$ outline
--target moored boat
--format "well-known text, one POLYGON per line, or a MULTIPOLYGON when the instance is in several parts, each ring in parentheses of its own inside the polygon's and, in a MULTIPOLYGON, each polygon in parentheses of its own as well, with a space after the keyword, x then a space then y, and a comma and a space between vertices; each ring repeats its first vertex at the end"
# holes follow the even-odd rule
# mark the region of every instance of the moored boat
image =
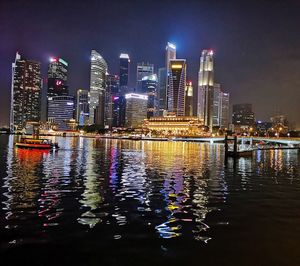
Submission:
POLYGON ((20 142, 18 142, 14 145, 19 148, 39 149, 58 149, 59 147, 57 143, 53 143, 52 140, 48 139, 44 139, 26 138, 21 138, 20 142))

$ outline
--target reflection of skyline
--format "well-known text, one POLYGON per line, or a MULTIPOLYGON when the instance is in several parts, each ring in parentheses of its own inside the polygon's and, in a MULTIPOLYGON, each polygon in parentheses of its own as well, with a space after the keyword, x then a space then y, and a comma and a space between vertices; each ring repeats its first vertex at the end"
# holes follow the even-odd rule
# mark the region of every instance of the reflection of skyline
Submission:
MULTIPOLYGON (((230 166, 223 168, 223 146, 206 144, 179 142, 166 142, 103 140, 80 138, 58 138, 61 149, 56 152, 18 150, 13 147, 13 137, 10 136, 7 153, 7 172, 2 189, 4 193, 2 205, 7 219, 6 223, 11 225, 26 226, 19 219, 31 219, 37 228, 75 224, 81 229, 83 224, 94 230, 109 225, 111 235, 117 239, 123 237, 132 224, 153 229, 160 238, 183 237, 191 237, 197 240, 207 242, 210 238, 212 225, 208 213, 221 210, 228 200, 233 188, 241 193, 252 188, 257 180, 256 176, 261 176, 273 183, 289 178, 291 183, 299 171, 294 150, 262 151, 258 152, 251 158, 242 158, 237 161, 236 169, 230 166)), ((225 216, 222 221, 227 221, 225 216)))
POLYGON ((167 206, 168 213, 165 221, 156 227, 159 233, 162 238, 169 238, 178 237, 183 234, 192 234, 196 240, 207 241, 209 238, 201 234, 206 230, 210 227, 204 223, 207 213, 211 211, 211 208, 207 206, 209 199, 209 182, 214 186, 219 186, 220 179, 214 180, 211 176, 212 170, 208 168, 210 164, 214 163, 216 168, 218 168, 217 163, 220 159, 220 145, 196 145, 192 143, 187 143, 181 142, 175 143, 165 142, 157 145, 154 143, 149 143, 150 146, 157 146, 156 149, 159 154, 159 158, 157 168, 163 169, 166 174, 164 178, 163 187, 161 191, 167 206))
POLYGON ((51 152, 51 156, 48 157, 43 164, 42 181, 41 194, 40 192, 39 205, 38 216, 42 219, 44 227, 53 226, 59 225, 58 221, 66 212, 64 205, 64 202, 67 197, 67 195, 72 193, 74 185, 70 176, 72 171, 73 165, 74 153, 76 153, 74 139, 72 138, 66 138, 60 146, 63 153, 61 151, 51 152))
MULTIPOLYGON (((279 183, 277 177, 286 178, 290 177, 297 176, 297 172, 299 171, 299 159, 298 161, 298 165, 293 164, 293 159, 297 152, 297 150, 293 150, 285 149, 287 150, 277 149, 278 150, 261 151, 257 151, 256 156, 256 162, 258 166, 256 172, 261 176, 265 176, 265 175, 273 177, 275 183, 279 183)), ((292 182, 293 178, 289 181, 292 182)))
MULTIPOLYGON (((105 155, 101 154, 100 153, 101 157, 97 157, 95 152, 93 150, 97 148, 104 149, 106 152, 106 146, 97 147, 97 144, 95 139, 88 141, 88 143, 86 139, 80 141, 86 142, 84 146, 88 152, 85 152, 85 157, 81 163, 85 163, 85 171, 82 175, 83 179, 83 185, 84 189, 79 202, 80 202, 84 211, 78 219, 78 222, 84 225, 87 225, 91 228, 102 221, 101 218, 106 214, 98 210, 104 201, 104 192, 102 188, 104 186, 105 178, 102 174, 102 170, 104 172, 101 168, 102 167, 104 168, 107 163, 104 159, 107 159, 105 155)), ((83 149, 79 152, 83 153, 83 149)))
POLYGON ((4 185, 8 190, 4 194, 7 199, 4 201, 6 213, 6 219, 14 219, 25 210, 29 210, 29 216, 34 215, 34 209, 37 208, 37 199, 39 195, 40 184, 39 183, 39 178, 37 175, 38 169, 42 161, 48 156, 49 152, 47 151, 36 150, 32 151, 24 149, 14 149, 14 137, 10 136, 9 138, 7 160, 7 177, 4 178, 4 185))

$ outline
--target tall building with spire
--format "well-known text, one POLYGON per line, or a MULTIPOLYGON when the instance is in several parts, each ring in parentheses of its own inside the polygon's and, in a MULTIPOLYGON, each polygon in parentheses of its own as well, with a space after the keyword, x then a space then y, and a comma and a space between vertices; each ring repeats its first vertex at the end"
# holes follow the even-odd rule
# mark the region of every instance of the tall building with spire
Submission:
POLYGON ((106 62, 102 56, 95 50, 91 50, 91 58, 90 81, 90 102, 89 107, 90 111, 89 124, 91 125, 96 123, 100 126, 104 127, 104 120, 105 100, 106 78, 107 69, 108 67, 106 62), (95 121, 95 114, 97 108, 97 121, 95 121))
POLYGON ((197 112, 199 119, 203 120, 205 125, 209 127, 212 130, 213 125, 214 103, 214 60, 213 56, 214 54, 212 50, 203 50, 200 59, 200 65, 198 77, 198 93, 197 112))
POLYGON ((185 114, 185 98, 186 76, 186 60, 184 59, 175 59, 169 61, 169 68, 170 74, 169 72, 168 99, 168 112, 176 115, 177 116, 184 116, 185 114))
POLYGON ((12 75, 11 98, 10 121, 10 128, 12 132, 18 132, 22 131, 25 127, 27 122, 36 122, 40 121, 41 115, 41 87, 42 89, 41 70, 40 63, 35 61, 23 59, 17 51, 15 61, 12 65, 12 75))

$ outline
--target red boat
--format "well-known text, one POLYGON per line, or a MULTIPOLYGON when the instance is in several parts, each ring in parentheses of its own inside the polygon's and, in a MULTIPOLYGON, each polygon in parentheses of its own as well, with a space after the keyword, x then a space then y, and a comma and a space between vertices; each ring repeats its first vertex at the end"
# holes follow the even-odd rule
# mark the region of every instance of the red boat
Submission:
POLYGON ((47 139, 41 139, 25 138, 21 138, 20 142, 18 142, 15 144, 18 148, 22 148, 39 149, 57 149, 59 148, 57 143, 53 143, 51 140, 47 139))

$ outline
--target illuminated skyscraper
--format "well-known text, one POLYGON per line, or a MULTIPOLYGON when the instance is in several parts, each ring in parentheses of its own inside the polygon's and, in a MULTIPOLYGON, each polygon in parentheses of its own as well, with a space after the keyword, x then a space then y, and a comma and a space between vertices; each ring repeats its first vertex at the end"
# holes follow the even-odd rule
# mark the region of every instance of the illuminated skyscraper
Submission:
POLYGON ((170 60, 172 60, 176 59, 176 46, 173 44, 169 42, 168 41, 166 48, 166 66, 167 70, 170 70, 170 66, 169 64, 170 60))
POLYGON ((128 54, 122 53, 121 52, 120 59, 120 71, 119 75, 120 79, 120 94, 124 96, 127 92, 128 94, 128 89, 129 71, 129 67, 130 59, 128 54))
POLYGON ((72 119, 73 119, 74 111, 74 97, 72 96, 54 96, 48 98, 48 121, 53 125, 55 125, 58 130, 64 130, 68 129, 67 123, 72 119))
POLYGON ((165 107, 169 112, 169 106, 168 108, 169 100, 168 101, 169 94, 168 96, 169 90, 169 81, 170 81, 169 77, 171 72, 170 65, 170 60, 172 60, 176 59, 176 46, 173 44, 169 42, 168 41, 166 48, 166 59, 165 57, 166 63, 165 61, 166 67, 166 102, 165 100, 166 105, 165 107))
POLYGON ((126 127, 133 128, 138 128, 142 127, 144 121, 147 117, 147 107, 148 97, 147 95, 132 93, 130 93, 125 95, 126 101, 126 127))
POLYGON ((214 101, 214 71, 213 50, 203 50, 200 59, 200 64, 198 80, 198 95, 197 112, 199 119, 204 119, 204 124, 212 129, 213 125, 214 101))
POLYGON ((138 93, 140 93, 142 88, 142 79, 147 76, 154 74, 154 65, 149 63, 146 63, 142 62, 137 64, 137 80, 136 89, 138 93))
POLYGON ((48 69, 48 84, 47 82, 48 87, 47 94, 48 97, 57 96, 68 95, 67 76, 68 68, 68 64, 65 60, 61 59, 63 58, 51 57, 48 69))
POLYGON ((119 88, 120 93, 119 96, 115 97, 114 104, 114 114, 113 125, 119 127, 124 127, 125 125, 125 119, 126 105, 125 94, 129 93, 128 83, 129 79, 129 67, 130 59, 128 54, 122 53, 121 52, 120 59, 120 76, 119 74, 120 81, 119 86, 120 84, 120 90, 119 88), (116 117, 116 116, 118 112, 118 117, 116 117))
POLYGON ((126 102, 125 95, 123 96, 114 96, 112 97, 113 105, 113 122, 112 126, 115 127, 125 127, 125 118, 126 106, 126 102))
POLYGON ((235 126, 242 127, 249 127, 254 125, 255 123, 255 119, 254 114, 252 110, 252 104, 245 103, 247 104, 237 104, 233 105, 232 114, 232 122, 235 126))
POLYGON ((50 61, 48 68, 47 90, 47 120, 48 118, 48 101, 49 97, 68 95, 67 75, 68 69, 68 63, 64 60, 61 58, 56 57, 52 57, 51 56, 50 61))
POLYGON ((105 94, 106 82, 107 64, 103 57, 96 51, 92 49, 91 54, 91 61, 90 84, 90 103, 89 107, 90 111, 90 117, 89 121, 90 125, 95 124, 95 110, 98 106, 98 119, 97 121, 100 126, 104 127, 104 118, 105 94))
POLYGON ((119 95, 119 79, 118 75, 109 75, 109 73, 106 77, 106 84, 105 103, 105 127, 111 128, 113 125, 113 113, 114 100, 113 102, 114 97, 118 97, 119 95))
POLYGON ((221 107, 220 105, 220 101, 221 85, 217 83, 214 83, 213 96, 213 114, 212 112, 213 120, 212 125, 213 127, 217 127, 220 126, 220 111, 221 107))
POLYGON ((81 89, 78 89, 77 92, 77 97, 76 101, 77 105, 76 110, 76 119, 78 123, 79 126, 89 125, 89 91, 81 89))
POLYGON ((230 97, 229 93, 221 92, 220 91, 219 101, 220 99, 219 108, 219 115, 220 127, 223 128, 227 128, 228 130, 229 124, 229 103, 230 97))
POLYGON ((185 89, 185 116, 193 116, 193 89, 192 82, 190 81, 188 82, 187 83, 185 89))
POLYGON ((158 94, 159 116, 164 116, 165 113, 166 115, 167 105, 167 97, 166 84, 167 71, 166 67, 162 68, 159 68, 158 71, 158 88, 157 92, 158 94))
POLYGON ((145 76, 142 80, 142 87, 140 91, 142 93, 148 95, 147 112, 147 118, 148 118, 159 115, 158 114, 158 109, 157 90, 157 86, 158 82, 157 75, 155 74, 151 74, 153 75, 145 76))
POLYGON ((170 72, 169 75, 168 98, 168 112, 172 113, 178 116, 184 116, 185 114, 185 98, 186 76, 186 60, 184 59, 176 59, 174 60, 170 60, 169 65, 170 72))
POLYGON ((26 122, 33 121, 40 121, 41 107, 41 92, 42 84, 40 68, 40 63, 34 61, 28 60, 21 58, 20 54, 16 53, 15 61, 12 65, 12 76, 11 99, 10 122, 10 127, 12 132, 22 131, 26 127, 26 122))

